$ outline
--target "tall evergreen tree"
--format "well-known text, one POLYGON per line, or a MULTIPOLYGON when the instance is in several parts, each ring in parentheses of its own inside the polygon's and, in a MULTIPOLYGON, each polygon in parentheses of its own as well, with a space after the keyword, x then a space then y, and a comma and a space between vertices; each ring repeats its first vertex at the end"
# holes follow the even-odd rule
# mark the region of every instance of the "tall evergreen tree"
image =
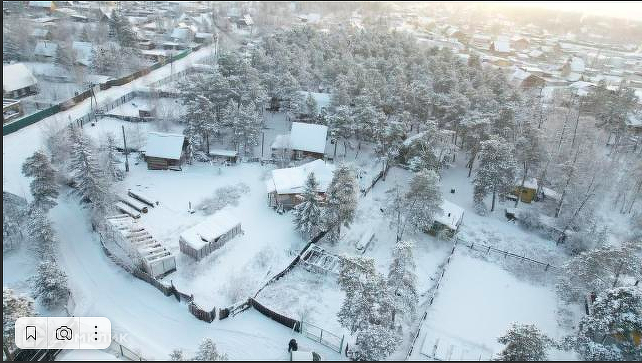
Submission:
POLYGON ((67 276, 57 265, 53 258, 49 258, 39 263, 36 269, 36 274, 30 280, 32 284, 33 292, 33 296, 39 300, 45 307, 52 309, 60 306, 68 300, 69 290, 67 286, 67 276))
POLYGON ((358 186, 353 168, 343 164, 338 167, 335 171, 331 182, 326 193, 327 197, 327 201, 324 218, 331 242, 335 242, 339 240, 341 226, 349 227, 353 220, 357 206, 357 198, 358 186))
POLYGON ((70 163, 70 169, 75 184, 76 192, 82 200, 89 203, 98 217, 102 216, 106 211, 110 199, 109 192, 109 188, 103 172, 100 167, 95 157, 95 150, 89 138, 80 130, 76 130, 77 136, 77 141, 72 147, 72 155, 70 163))
POLYGON ((313 171, 308 176, 305 185, 305 189, 303 193, 303 201, 296 206, 293 211, 295 228, 303 234, 309 237, 313 236, 322 229, 322 208, 320 204, 318 193, 319 184, 316 180, 313 171))
POLYGON ((22 171, 25 176, 34 178, 30 184, 30 189, 34 199, 31 205, 46 211, 56 205, 56 199, 58 196, 58 189, 55 180, 55 171, 50 162, 49 158, 41 151, 36 151, 34 154, 26 159, 22 166, 22 171))
POLYGON ((414 317, 418 301, 418 295, 416 285, 415 264, 412 252, 413 243, 406 241, 400 241, 395 244, 393 251, 393 260, 389 268, 388 279, 388 285, 393 301, 394 307, 392 319, 392 324, 395 325, 395 320, 399 315, 410 319, 414 317))
POLYGON ((406 204, 406 217, 409 224, 420 230, 429 229, 432 225, 436 214, 441 212, 442 196, 439 187, 439 177, 433 170, 422 170, 414 175, 411 180, 409 189, 405 196, 406 204))
POLYGON ((491 211, 494 211, 496 198, 497 193, 504 194, 510 192, 515 186, 515 171, 516 167, 513 154, 514 152, 513 147, 503 139, 498 137, 494 137, 489 140, 481 142, 480 163, 474 181, 474 187, 475 199, 478 203, 485 195, 492 193, 492 200, 491 211))
POLYGON ((506 333, 502 336, 498 338, 498 342, 506 345, 503 350, 499 353, 498 360, 505 361, 542 361, 547 360, 547 349, 553 345, 553 341, 545 335, 534 325, 513 323, 506 333))

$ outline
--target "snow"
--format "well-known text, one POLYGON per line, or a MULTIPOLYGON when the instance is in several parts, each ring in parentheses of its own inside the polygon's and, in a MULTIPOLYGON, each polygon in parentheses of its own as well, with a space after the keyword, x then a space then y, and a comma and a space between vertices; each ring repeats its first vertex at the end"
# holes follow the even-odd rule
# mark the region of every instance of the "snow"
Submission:
POLYGON ((183 143, 184 145, 185 136, 181 134, 173 134, 157 132, 149 132, 146 144, 144 150, 146 157, 153 157, 177 160, 181 159, 183 143))
POLYGON ((7 92, 11 92, 20 89, 37 85, 37 80, 32 73, 24 64, 20 63, 15 63, 8 65, 3 65, 3 93, 7 92))
POLYGON ((34 50, 34 55, 38 56, 51 57, 55 57, 57 51, 58 45, 49 41, 39 41, 36 45, 36 46, 34 50))
POLYGON ((75 52, 76 56, 76 62, 77 62, 85 66, 90 66, 92 61, 93 55, 93 47, 92 43, 77 41, 72 42, 72 47, 75 52))
POLYGON ((317 105, 317 109, 316 111, 317 113, 324 109, 328 107, 330 103, 331 95, 330 93, 326 93, 310 92, 300 91, 302 92, 298 92, 304 97, 304 99, 308 97, 310 94, 315 101, 317 105))
POLYGON ((271 146, 272 149, 286 149, 290 148, 289 135, 287 134, 279 134, 281 135, 276 135, 276 136, 271 146))
POLYGON ((583 59, 578 57, 573 57, 571 61, 570 66, 572 72, 581 73, 585 72, 585 63, 583 59))
POLYGON ((291 149, 317 153, 324 153, 325 151, 328 127, 324 125, 310 124, 305 123, 293 122, 290 135, 290 143, 291 149))
MULTIPOLYGON (((328 359, 337 360, 346 359, 340 355, 271 320, 252 309, 224 320, 216 320, 210 324, 198 320, 189 313, 185 304, 177 303, 175 299, 165 297, 154 287, 132 276, 114 264, 102 251, 96 234, 91 232, 91 226, 83 209, 78 207, 78 199, 63 197, 50 213, 60 240, 60 264, 71 278, 70 283, 76 305, 75 316, 104 316, 110 319, 112 326, 112 335, 129 348, 140 352, 145 359, 166 359, 173 348, 184 348, 188 356, 192 356, 200 340, 205 337, 212 338, 220 352, 224 352, 233 360, 288 360, 287 343, 291 338, 297 339, 300 349, 316 351, 328 359)), ((201 281, 207 288, 213 280, 209 277, 209 285, 201 281)))
MULTIPOLYGON (((556 317, 557 299, 553 290, 545 286, 535 285, 519 280, 494 264, 457 252, 450 262, 434 303, 430 308, 422 330, 428 334, 422 344, 421 353, 432 353, 434 345, 438 343, 437 358, 443 360, 477 359, 488 360, 494 354, 500 351, 503 347, 496 339, 504 333, 512 322, 534 324, 546 334, 555 339, 561 338, 565 332, 559 328, 556 317)), ((416 349, 410 359, 425 359, 416 349)))
POLYGON ((503 53, 509 53, 510 51, 510 44, 508 40, 497 40, 493 42, 494 49, 496 52, 503 53))
POLYGON ((449 201, 444 199, 440 206, 442 213, 435 216, 435 221, 436 221, 446 226, 452 230, 457 230, 458 226, 462 219, 464 213, 464 209, 453 203, 449 201))
POLYGON ((227 210, 222 210, 208 217, 198 224, 181 233, 180 238, 191 247, 197 250, 199 250, 209 243, 213 243, 220 237, 241 224, 241 220, 227 210))
POLYGON ((334 164, 326 164, 322 159, 318 159, 311 162, 295 167, 290 168, 278 169, 272 171, 272 180, 267 182, 268 192, 276 191, 279 194, 290 194, 303 193, 306 180, 309 174, 313 172, 318 183, 319 183, 318 192, 325 192, 331 182, 335 168, 334 164))
POLYGON ((71 349, 73 350, 64 350, 57 356, 57 360, 66 361, 111 361, 126 360, 124 359, 119 359, 113 355, 106 352, 107 351, 99 350, 71 349))
POLYGON ((217 156, 234 157, 238 155, 238 152, 233 150, 217 149, 210 149, 209 152, 209 154, 213 156, 217 156))

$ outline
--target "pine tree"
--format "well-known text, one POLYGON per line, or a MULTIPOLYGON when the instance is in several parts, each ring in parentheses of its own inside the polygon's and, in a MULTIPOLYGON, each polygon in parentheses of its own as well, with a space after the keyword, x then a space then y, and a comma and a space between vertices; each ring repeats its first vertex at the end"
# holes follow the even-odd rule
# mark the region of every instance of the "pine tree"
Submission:
POLYGON ((335 171, 331 182, 327 190, 327 205, 325 209, 325 218, 326 226, 331 241, 335 242, 339 239, 341 225, 349 227, 353 220, 357 206, 357 198, 358 186, 354 172, 352 168, 346 165, 340 165, 335 171))
POLYGON ((439 177, 433 170, 422 170, 414 175, 410 183, 409 189, 405 196, 407 221, 410 225, 420 230, 429 229, 432 225, 436 214, 441 212, 442 196, 439 187, 439 177))
POLYGON ((181 361, 185 360, 184 357, 182 349, 175 349, 170 353, 169 358, 169 360, 172 361, 181 361))
POLYGON ((305 100, 305 113, 311 117, 315 117, 317 113, 318 105, 312 94, 308 92, 307 96, 305 100))
POLYGON ((95 150, 90 140, 81 130, 77 130, 77 141, 72 147, 72 155, 70 163, 70 169, 75 184, 76 192, 81 198, 81 200, 89 203, 98 217, 102 216, 106 211, 110 199, 108 186, 105 179, 103 171, 100 168, 94 156, 95 150))
POLYGON ((224 361, 228 360, 227 354, 220 354, 217 349, 215 343, 209 338, 205 338, 200 344, 196 355, 192 360, 199 361, 224 361))
POLYGON ((262 119, 258 113, 254 104, 252 103, 246 105, 240 105, 236 113, 233 118, 232 129, 234 142, 239 146, 243 144, 243 151, 247 154, 248 150, 248 146, 255 146, 259 143, 262 125, 262 119))
POLYGON ((499 355, 497 360, 506 361, 542 361, 547 360, 547 354, 546 350, 553 345, 553 341, 545 335, 534 325, 513 323, 506 333, 506 334, 498 338, 498 342, 506 345, 499 355))
POLYGON ((398 316, 402 316, 411 320, 415 315, 418 302, 418 295, 416 287, 416 277, 415 272, 416 268, 412 252, 413 243, 406 241, 398 241, 393 250, 393 260, 389 268, 388 279, 388 284, 394 304, 392 320, 392 324, 395 324, 395 320, 398 316))
POLYGON ((344 148, 344 157, 346 156, 348 140, 354 135, 354 121, 349 106, 338 106, 333 113, 328 116, 327 120, 327 124, 330 130, 330 132, 335 141, 343 140, 344 148))
POLYGON ((579 323, 577 337, 569 338, 570 342, 580 354, 584 360, 617 360, 642 361, 642 347, 639 340, 639 335, 642 330, 642 293, 638 286, 627 286, 612 289, 598 295, 592 306, 592 314, 583 316, 579 323))
POLYGON ((381 325, 372 325, 359 331, 356 335, 355 347, 351 351, 350 358, 357 361, 383 361, 398 348, 402 338, 393 330, 381 325))
POLYGON ((32 205, 45 211, 47 211, 56 205, 56 199, 58 196, 58 189, 55 180, 55 171, 52 166, 48 157, 41 151, 36 151, 34 154, 26 159, 22 166, 22 172, 25 176, 34 178, 30 184, 30 190, 34 199, 32 205))
POLYGON ((515 171, 516 167, 513 155, 513 147, 503 139, 498 137, 494 137, 489 140, 481 142, 480 163, 474 180, 475 192, 475 198, 479 198, 479 196, 485 196, 490 192, 492 195, 492 200, 491 211, 494 211, 496 197, 497 193, 504 194, 512 190, 515 186, 515 171))
POLYGON ((32 284, 33 296, 39 300, 43 305, 49 309, 55 308, 66 302, 69 294, 67 283, 67 275, 61 270, 53 259, 48 259, 39 263, 36 270, 36 274, 30 280, 32 284))
POLYGON ((55 237, 55 233, 50 220, 47 215, 47 212, 39 208, 32 208, 29 212, 29 218, 27 223, 28 231, 28 235, 35 245, 34 248, 41 259, 43 259, 53 255, 54 245, 56 241, 55 237))
POLYGON ((105 141, 101 148, 102 163, 101 164, 105 174, 107 178, 113 182, 123 180, 125 175, 123 171, 120 167, 121 161, 117 154, 116 143, 115 139, 113 134, 108 134, 105 139, 105 141))
POLYGON ((75 56, 74 51, 71 45, 67 42, 61 42, 58 46, 56 51, 56 55, 54 60, 56 65, 61 67, 66 70, 71 70, 74 64, 75 60, 75 56))
POLYGON ((7 360, 11 361, 15 360, 13 354, 16 348, 15 341, 15 323, 18 318, 29 316, 36 316, 37 314, 34 307, 34 301, 27 297, 17 294, 13 290, 3 286, 3 307, 2 311, 3 319, 3 351, 7 360))
POLYGON ((312 171, 308 176, 305 185, 305 189, 302 196, 304 198, 302 202, 295 206, 293 211, 295 228, 306 236, 310 237, 315 235, 321 230, 323 221, 322 218, 322 208, 319 201, 318 192, 319 185, 315 178, 314 174, 312 171))

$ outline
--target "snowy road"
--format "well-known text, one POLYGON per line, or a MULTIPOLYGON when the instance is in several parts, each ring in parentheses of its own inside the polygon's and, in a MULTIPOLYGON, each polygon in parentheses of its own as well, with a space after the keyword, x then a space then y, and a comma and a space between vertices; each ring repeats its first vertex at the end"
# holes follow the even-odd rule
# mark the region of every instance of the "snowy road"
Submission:
POLYGON ((146 359, 164 359, 175 348, 184 348, 189 356, 203 337, 211 337, 216 343, 220 350, 227 353, 231 359, 268 360, 287 360, 287 342, 293 337, 298 340, 300 346, 314 350, 331 359, 341 359, 341 356, 282 326, 251 309, 235 317, 209 324, 200 321, 189 314, 185 304, 179 303, 172 297, 165 297, 152 286, 132 277, 109 260, 102 251, 96 234, 91 232, 85 211, 79 207, 75 198, 61 197, 58 205, 50 212, 60 241, 60 264, 70 277, 70 284, 76 304, 75 316, 106 316, 111 320, 114 334, 124 345, 139 350, 146 359))

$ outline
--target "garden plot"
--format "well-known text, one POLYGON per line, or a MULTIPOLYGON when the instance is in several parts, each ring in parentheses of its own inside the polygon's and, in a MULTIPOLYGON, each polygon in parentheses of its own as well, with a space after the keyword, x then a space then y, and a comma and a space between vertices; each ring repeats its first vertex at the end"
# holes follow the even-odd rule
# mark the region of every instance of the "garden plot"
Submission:
MULTIPOLYGON (((497 337, 503 335, 512 322, 534 324, 550 337, 557 339, 572 332, 558 326, 558 301, 552 286, 536 285, 518 279, 496 265, 461 253, 456 253, 450 263, 433 304, 428 310, 428 315, 422 326, 422 333, 416 343, 411 359, 467 360, 486 360, 501 350, 504 346, 497 342, 497 337)), ((574 357, 564 352, 554 351, 550 358, 567 359, 574 357)))
POLYGON ((287 266, 294 257, 291 251, 300 251, 305 243, 294 229, 290 214, 280 215, 268 207, 264 179, 268 169, 257 164, 243 164, 227 167, 216 167, 202 163, 184 166, 181 172, 147 170, 145 164, 133 165, 127 178, 118 186, 124 192, 128 189, 141 192, 159 203, 141 216, 140 222, 152 235, 176 256, 176 271, 162 279, 167 283, 172 283, 182 292, 194 295, 196 303, 205 309, 228 306, 252 295, 272 276, 287 266), (198 261, 179 251, 179 235, 204 220, 207 215, 224 206, 241 219, 242 234, 235 236, 219 249, 198 261), (226 203, 221 203, 220 196, 229 194, 220 191, 235 188, 236 198, 228 198, 226 203))

